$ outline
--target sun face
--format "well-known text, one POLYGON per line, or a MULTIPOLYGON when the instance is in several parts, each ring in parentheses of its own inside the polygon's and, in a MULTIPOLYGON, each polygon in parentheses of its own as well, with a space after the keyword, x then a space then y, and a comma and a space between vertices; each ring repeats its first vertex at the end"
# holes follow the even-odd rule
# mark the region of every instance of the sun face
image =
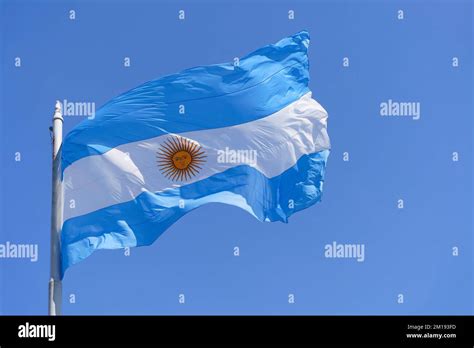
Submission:
POLYGON ((163 143, 161 148, 157 153, 157 162, 160 170, 164 176, 174 181, 185 181, 190 179, 197 174, 202 167, 201 166, 205 161, 205 154, 200 145, 197 143, 185 138, 177 136, 171 136, 163 143))

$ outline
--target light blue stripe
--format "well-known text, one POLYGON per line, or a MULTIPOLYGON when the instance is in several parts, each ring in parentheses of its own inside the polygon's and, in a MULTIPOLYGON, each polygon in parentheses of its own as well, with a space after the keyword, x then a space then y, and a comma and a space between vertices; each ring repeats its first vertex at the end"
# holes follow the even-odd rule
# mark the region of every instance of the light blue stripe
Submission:
POLYGON ((259 171, 246 165, 237 166, 198 182, 159 193, 141 193, 135 200, 104 208, 94 212, 67 220, 64 224, 61 237, 62 261, 62 274, 69 267, 87 257, 98 249, 112 249, 137 246, 150 245, 171 225, 188 212, 204 204, 214 202, 230 204, 247 210, 248 206, 252 209, 251 213, 261 221, 280 221, 287 222, 289 216, 320 201, 329 149, 316 153, 302 156, 295 165, 280 175, 269 179, 259 171), (244 205, 236 195, 242 196, 249 206, 244 205), (179 207, 179 199, 184 200, 184 208, 179 207), (289 200, 293 200, 294 204, 290 207, 289 200))
POLYGON ((62 171, 80 158, 92 155, 98 155, 122 144, 147 139, 169 133, 177 133, 230 126, 255 120, 272 114, 298 99, 309 91, 308 84, 309 79, 307 51, 310 36, 305 30, 275 44, 263 47, 241 59, 239 66, 234 67, 232 63, 198 67, 148 82, 113 99, 100 108, 93 119, 83 121, 66 136, 62 148, 62 171), (179 113, 180 104, 185 105, 185 115, 179 113))

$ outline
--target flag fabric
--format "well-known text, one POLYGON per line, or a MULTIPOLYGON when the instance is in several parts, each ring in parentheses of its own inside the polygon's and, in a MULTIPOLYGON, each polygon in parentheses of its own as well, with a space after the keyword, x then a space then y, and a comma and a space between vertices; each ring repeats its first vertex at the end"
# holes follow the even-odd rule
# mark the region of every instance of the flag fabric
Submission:
POLYGON ((67 268, 87 257, 98 249, 110 249, 150 245, 171 225, 188 212, 206 203, 217 202, 242 208, 261 221, 287 221, 289 216, 320 201, 330 144, 327 132, 327 114, 323 107, 313 99, 309 89, 308 32, 302 31, 275 44, 261 48, 233 63, 197 67, 145 83, 109 101, 96 112, 95 118, 83 121, 65 137, 61 151, 61 164, 64 205, 61 239, 62 277, 67 268))

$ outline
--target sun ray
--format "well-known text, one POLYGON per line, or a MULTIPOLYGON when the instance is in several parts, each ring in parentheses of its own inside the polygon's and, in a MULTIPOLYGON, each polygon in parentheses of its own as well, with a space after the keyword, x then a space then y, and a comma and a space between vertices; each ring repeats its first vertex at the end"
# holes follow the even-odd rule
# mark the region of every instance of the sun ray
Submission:
POLYGON ((173 181, 187 181, 198 175, 199 171, 201 170, 207 156, 201 146, 196 142, 180 136, 170 136, 161 144, 161 148, 157 151, 156 155, 157 165, 160 171, 164 176, 173 181))

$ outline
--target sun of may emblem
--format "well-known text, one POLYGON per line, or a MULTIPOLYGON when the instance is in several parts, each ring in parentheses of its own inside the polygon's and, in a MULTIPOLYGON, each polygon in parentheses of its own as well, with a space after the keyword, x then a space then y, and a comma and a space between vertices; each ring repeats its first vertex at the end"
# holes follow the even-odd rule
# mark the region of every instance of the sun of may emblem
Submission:
POLYGON ((197 174, 202 167, 201 166, 205 161, 206 156, 200 145, 198 143, 182 137, 172 136, 165 140, 157 154, 158 167, 164 176, 174 181, 184 181, 188 180, 197 174))

